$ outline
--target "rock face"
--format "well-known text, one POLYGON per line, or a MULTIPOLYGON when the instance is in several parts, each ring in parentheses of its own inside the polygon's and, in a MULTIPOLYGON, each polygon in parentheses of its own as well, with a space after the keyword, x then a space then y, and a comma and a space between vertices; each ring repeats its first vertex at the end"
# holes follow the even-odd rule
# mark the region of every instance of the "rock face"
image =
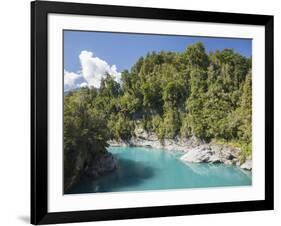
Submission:
POLYGON ((252 160, 251 159, 247 159, 240 167, 243 169, 248 170, 252 170, 252 160))
POLYGON ((92 177, 92 178, 96 178, 100 176, 108 173, 114 171, 117 167, 117 161, 110 152, 106 152, 96 156, 88 165, 85 170, 86 175, 92 177))
POLYGON ((97 154, 94 158, 88 153, 80 152, 78 156, 73 157, 74 159, 72 167, 71 174, 67 175, 65 173, 64 178, 64 191, 67 193, 69 189, 75 185, 79 180, 81 175, 85 174, 94 179, 98 177, 108 173, 115 170, 117 167, 117 161, 113 156, 112 154, 106 151, 103 153, 97 154))
POLYGON ((190 148, 194 148, 204 143, 200 140, 194 137, 182 139, 174 138, 176 139, 167 139, 159 140, 155 133, 148 133, 144 131, 138 130, 139 131, 135 131, 136 136, 131 138, 130 140, 125 142, 123 141, 114 141, 112 140, 108 142, 110 146, 117 147, 135 146, 140 147, 150 147, 159 149, 163 148, 170 151, 180 151, 185 152, 189 150, 190 148))
MULTIPOLYGON (((69 157, 68 159, 64 158, 64 161, 72 163, 71 166, 69 166, 68 170, 64 170, 64 192, 66 192, 79 180, 80 176, 83 171, 86 160, 91 158, 87 152, 83 152, 79 151, 76 155, 76 156, 71 155, 67 156, 69 157)), ((64 167, 66 167, 66 163, 64 162, 64 167)))
POLYGON ((239 161, 239 156, 240 150, 238 149, 227 147, 221 145, 205 144, 206 145, 201 145, 189 150, 186 154, 184 154, 181 158, 182 161, 188 163, 203 163, 201 162, 208 163, 216 163, 233 164, 237 164, 239 161))

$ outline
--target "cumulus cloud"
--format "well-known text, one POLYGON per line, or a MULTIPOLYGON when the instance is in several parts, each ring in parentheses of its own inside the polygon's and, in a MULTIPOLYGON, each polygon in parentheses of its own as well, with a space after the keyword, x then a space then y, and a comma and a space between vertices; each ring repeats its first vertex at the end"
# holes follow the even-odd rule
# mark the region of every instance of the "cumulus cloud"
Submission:
POLYGON ((82 75, 77 73, 71 72, 67 72, 69 71, 64 70, 64 86, 66 90, 72 89, 76 87, 75 83, 78 79, 82 77, 82 75))
POLYGON ((116 65, 114 65, 110 66, 107 62, 97 57, 95 57, 93 53, 85 50, 80 53, 79 57, 82 69, 81 72, 84 78, 88 84, 88 86, 93 86, 97 88, 99 88, 100 87, 101 79, 105 77, 107 73, 108 74, 114 77, 114 79, 118 82, 120 82, 121 78, 121 73, 118 72, 117 69, 116 65))
POLYGON ((105 78, 106 74, 107 74, 111 75, 119 84, 121 81, 121 73, 117 71, 117 69, 116 65, 114 65, 110 66, 107 62, 95 56, 92 52, 84 50, 80 52, 79 58, 81 66, 81 71, 76 73, 64 70, 64 82, 65 90, 67 90, 79 87, 89 87, 93 86, 99 89, 102 78, 105 78))

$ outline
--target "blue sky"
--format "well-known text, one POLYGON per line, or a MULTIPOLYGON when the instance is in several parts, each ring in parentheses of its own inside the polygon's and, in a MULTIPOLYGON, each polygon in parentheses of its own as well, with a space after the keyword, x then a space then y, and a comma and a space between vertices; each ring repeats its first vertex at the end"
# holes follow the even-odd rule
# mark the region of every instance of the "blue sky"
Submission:
POLYGON ((248 39, 212 38, 206 37, 177 36, 167 35, 151 35, 135 34, 121 33, 99 32, 71 31, 64 31, 64 58, 65 82, 70 81, 68 88, 66 86, 65 89, 69 89, 74 86, 90 84, 93 85, 99 81, 101 75, 97 75, 96 79, 91 74, 95 73, 99 74, 104 70, 116 76, 117 81, 121 71, 125 69, 130 69, 140 56, 143 56, 152 51, 173 51, 182 52, 189 45, 199 41, 203 43, 207 52, 224 49, 225 48, 231 48, 235 51, 243 55, 248 57, 252 55, 252 41, 248 39))

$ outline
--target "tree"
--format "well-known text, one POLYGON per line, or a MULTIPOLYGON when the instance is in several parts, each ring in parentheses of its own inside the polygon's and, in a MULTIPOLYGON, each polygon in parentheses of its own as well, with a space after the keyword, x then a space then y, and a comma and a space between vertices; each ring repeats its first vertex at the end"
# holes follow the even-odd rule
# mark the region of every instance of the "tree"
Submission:
POLYGON ((70 188, 80 175, 87 163, 98 154, 106 151, 107 141, 109 138, 109 132, 106 121, 101 113, 100 113, 87 102, 91 99, 91 92, 84 88, 79 91, 67 95, 64 99, 64 187, 65 191, 70 188))

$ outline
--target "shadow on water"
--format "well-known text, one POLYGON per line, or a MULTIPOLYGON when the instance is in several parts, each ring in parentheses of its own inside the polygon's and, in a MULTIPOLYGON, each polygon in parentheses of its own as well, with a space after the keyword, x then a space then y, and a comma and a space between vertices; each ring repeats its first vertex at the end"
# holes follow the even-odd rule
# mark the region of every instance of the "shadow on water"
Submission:
POLYGON ((149 179, 154 178, 157 169, 152 167, 145 163, 126 159, 118 159, 118 168, 113 172, 94 180, 86 176, 82 176, 80 182, 70 190, 67 194, 85 193, 100 192, 104 192, 117 191, 120 189, 133 187, 139 185, 149 179))

